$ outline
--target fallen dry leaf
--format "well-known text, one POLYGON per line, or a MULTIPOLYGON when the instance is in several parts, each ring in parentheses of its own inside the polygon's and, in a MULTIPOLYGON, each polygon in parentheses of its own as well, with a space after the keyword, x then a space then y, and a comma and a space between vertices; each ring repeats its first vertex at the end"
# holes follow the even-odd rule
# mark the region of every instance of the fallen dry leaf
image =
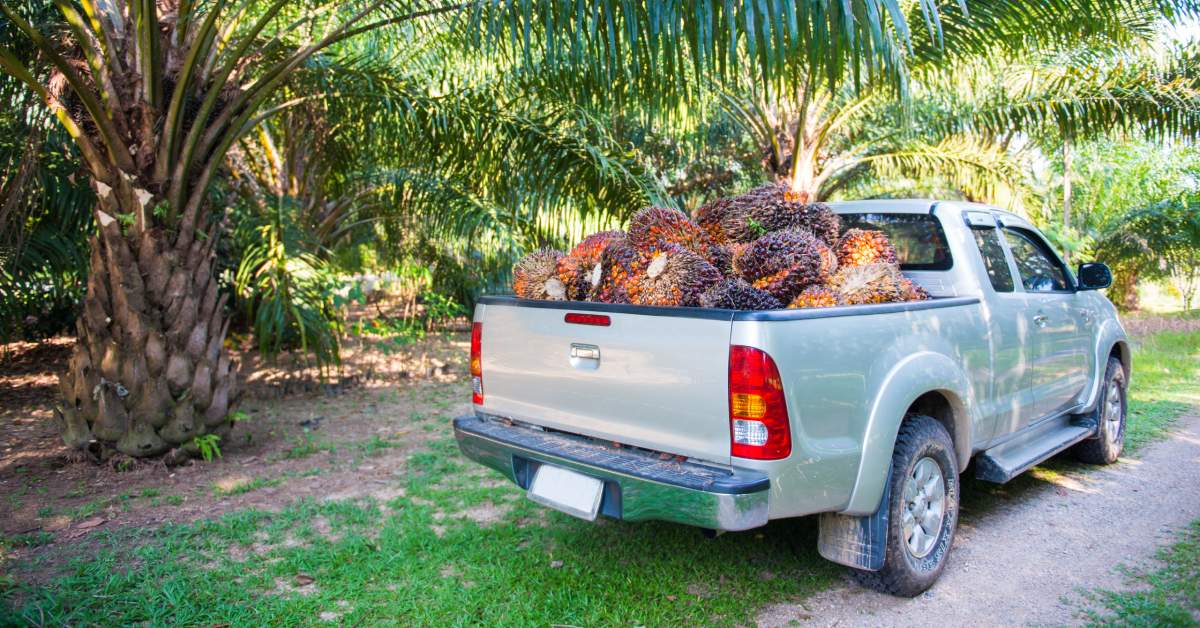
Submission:
POLYGON ((307 574, 302 573, 295 576, 295 581, 298 586, 306 586, 315 582, 315 578, 307 574))
POLYGON ((98 517, 94 517, 77 523, 74 527, 77 529, 88 529, 96 527, 104 523, 105 519, 98 517))

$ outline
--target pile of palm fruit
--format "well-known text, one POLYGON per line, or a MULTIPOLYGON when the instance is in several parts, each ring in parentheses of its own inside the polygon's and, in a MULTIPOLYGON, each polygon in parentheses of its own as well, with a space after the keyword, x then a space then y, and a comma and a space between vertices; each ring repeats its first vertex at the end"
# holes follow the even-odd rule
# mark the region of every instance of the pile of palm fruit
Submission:
POLYGON ((643 209, 632 217, 627 231, 604 231, 587 237, 567 253, 545 248, 527 255, 514 266, 513 290, 521 298, 668 306, 693 306, 749 310, 855 305, 929 299, 927 292, 901 274, 895 250, 882 231, 851 229, 842 232, 839 217, 823 203, 801 203, 794 199, 784 184, 766 184, 737 197, 721 198, 698 208, 692 218, 675 210, 653 207, 643 209))

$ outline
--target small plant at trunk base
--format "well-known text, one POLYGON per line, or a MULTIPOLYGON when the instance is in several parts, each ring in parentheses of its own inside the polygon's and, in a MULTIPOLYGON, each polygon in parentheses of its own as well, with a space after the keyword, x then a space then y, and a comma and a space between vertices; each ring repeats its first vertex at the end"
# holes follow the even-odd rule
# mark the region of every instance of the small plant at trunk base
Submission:
POLYGON ((211 462, 214 457, 221 457, 221 452, 219 448, 220 437, 214 434, 207 434, 194 437, 192 442, 198 451, 201 459, 207 462, 211 462))

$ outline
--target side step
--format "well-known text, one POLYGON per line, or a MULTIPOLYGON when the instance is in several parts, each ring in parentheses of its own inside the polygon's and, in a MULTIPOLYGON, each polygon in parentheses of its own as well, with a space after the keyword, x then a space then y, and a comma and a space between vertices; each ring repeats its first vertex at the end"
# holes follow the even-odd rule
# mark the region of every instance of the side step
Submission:
POLYGON ((988 449, 976 457, 976 477, 981 480, 997 483, 1005 483, 1041 462, 1092 436, 1095 429, 1094 425, 1073 423, 1071 416, 1065 415, 1047 420, 1018 433, 1010 440, 988 449))

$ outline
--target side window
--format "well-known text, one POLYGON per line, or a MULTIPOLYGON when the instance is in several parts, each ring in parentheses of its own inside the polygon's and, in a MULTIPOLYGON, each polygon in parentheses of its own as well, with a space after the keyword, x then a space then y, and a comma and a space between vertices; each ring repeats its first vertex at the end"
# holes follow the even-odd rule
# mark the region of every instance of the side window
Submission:
POLYGON ((1070 290, 1066 273, 1060 262, 1047 250, 1046 245, 1038 240, 1032 235, 1016 229, 1004 228, 1005 236, 1016 262, 1025 290, 1029 292, 1050 292, 1070 290))
POLYGON ((1014 292, 1014 281, 1001 243, 998 229, 991 228, 989 229, 970 229, 982 256, 990 283, 996 292, 1014 292))

